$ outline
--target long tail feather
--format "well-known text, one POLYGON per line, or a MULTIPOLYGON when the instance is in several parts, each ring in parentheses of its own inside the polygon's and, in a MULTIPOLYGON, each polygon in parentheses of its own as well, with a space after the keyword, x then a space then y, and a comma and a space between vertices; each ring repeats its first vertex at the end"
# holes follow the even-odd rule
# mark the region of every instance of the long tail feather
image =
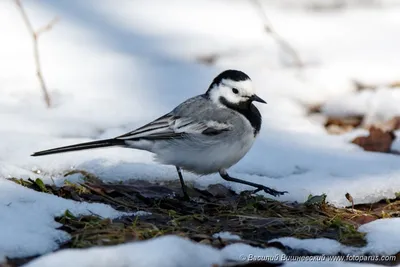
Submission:
POLYGON ((78 144, 62 147, 46 150, 33 153, 31 156, 41 156, 51 154, 61 153, 68 152, 83 150, 90 149, 107 147, 114 146, 122 146, 126 145, 124 140, 112 139, 105 139, 107 140, 102 140, 84 143, 78 144))

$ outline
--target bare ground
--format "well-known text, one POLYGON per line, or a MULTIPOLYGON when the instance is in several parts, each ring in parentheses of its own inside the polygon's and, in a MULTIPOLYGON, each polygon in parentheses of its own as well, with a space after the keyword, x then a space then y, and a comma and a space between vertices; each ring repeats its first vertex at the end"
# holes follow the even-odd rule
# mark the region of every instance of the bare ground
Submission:
MULTIPOLYGON (((300 238, 329 238, 350 246, 360 247, 366 245, 365 234, 357 231, 359 225, 381 218, 400 216, 400 198, 355 206, 351 208, 336 208, 325 202, 324 198, 316 196, 304 204, 280 202, 246 192, 237 194, 220 184, 209 186, 206 191, 189 187, 190 202, 185 200, 180 196, 180 185, 178 181, 159 184, 153 184, 145 181, 137 180, 114 184, 104 183, 92 175, 83 171, 73 171, 85 175, 84 183, 76 184, 66 183, 61 187, 43 184, 40 179, 26 181, 13 178, 14 182, 35 190, 78 201, 97 202, 108 204, 120 211, 133 212, 142 211, 152 213, 144 216, 127 216, 112 220, 95 215, 76 217, 67 210, 64 215, 54 219, 63 225, 59 228, 71 234, 71 240, 60 245, 60 249, 69 248, 84 248, 101 245, 105 246, 146 239, 169 234, 175 234, 219 248, 235 242, 239 242, 259 247, 277 247, 289 255, 316 255, 309 251, 290 248, 278 242, 268 242, 274 238, 290 236, 300 238), (214 238, 212 234, 226 230, 240 236, 242 240, 224 240, 220 238, 214 238)), ((10 259, 0 267, 9 267, 20 266, 37 256, 25 258, 10 259)), ((246 266, 280 266, 275 263, 247 263, 246 266)), ((392 266, 400 263, 400 252, 396 261, 373 263, 392 266)))

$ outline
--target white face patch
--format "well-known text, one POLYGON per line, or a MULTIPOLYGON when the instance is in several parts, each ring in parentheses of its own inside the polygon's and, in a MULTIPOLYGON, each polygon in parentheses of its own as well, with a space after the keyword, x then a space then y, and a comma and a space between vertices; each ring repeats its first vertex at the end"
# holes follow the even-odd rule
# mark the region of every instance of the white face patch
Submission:
POLYGON ((225 98, 230 103, 234 104, 247 101, 249 97, 253 96, 256 93, 251 80, 235 81, 227 79, 223 79, 219 84, 213 87, 209 94, 211 100, 215 103, 220 104, 220 97, 225 98), (235 88, 237 91, 237 93, 234 92, 235 88))
POLYGON ((251 96, 255 94, 255 89, 251 80, 250 79, 242 81, 235 81, 227 79, 223 79, 221 82, 221 85, 224 85, 231 88, 235 88, 239 90, 239 94, 243 96, 251 96))

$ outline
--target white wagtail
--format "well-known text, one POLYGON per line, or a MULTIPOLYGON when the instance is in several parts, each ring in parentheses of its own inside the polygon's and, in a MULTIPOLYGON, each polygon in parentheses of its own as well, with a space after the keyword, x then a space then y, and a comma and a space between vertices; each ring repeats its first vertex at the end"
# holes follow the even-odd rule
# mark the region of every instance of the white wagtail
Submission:
POLYGON ((253 105, 253 101, 267 103, 256 94, 252 82, 248 75, 238 70, 226 70, 220 74, 213 80, 206 93, 189 99, 182 103, 170 112, 163 116, 135 130, 114 138, 84 143, 36 152, 31 156, 40 156, 50 154, 105 147, 116 146, 131 148, 149 151, 155 154, 155 159, 162 164, 172 165, 176 167, 185 198, 188 198, 182 174, 181 169, 200 175, 205 175, 218 172, 222 178, 228 181, 240 183, 257 188, 254 192, 263 191, 276 197, 287 192, 281 192, 262 185, 246 181, 229 176, 226 169, 237 163, 251 148, 261 128, 262 118, 257 108, 253 105))

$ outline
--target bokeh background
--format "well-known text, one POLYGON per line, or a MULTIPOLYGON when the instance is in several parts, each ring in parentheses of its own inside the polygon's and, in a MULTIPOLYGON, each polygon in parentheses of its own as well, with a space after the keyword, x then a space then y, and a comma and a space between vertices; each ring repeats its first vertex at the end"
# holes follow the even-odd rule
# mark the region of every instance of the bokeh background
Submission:
MULTIPOLYGON (((141 178, 159 180, 176 178, 173 168, 154 164, 151 153, 121 149, 110 149, 34 158, 28 157, 32 152, 56 146, 115 136, 135 128, 169 111, 186 98, 205 92, 212 79, 221 71, 230 68, 244 70, 253 80, 259 93, 269 104, 259 106, 264 119, 262 132, 252 151, 233 169, 238 175, 277 187, 293 190, 288 199, 301 200, 310 193, 330 193, 330 200, 338 204, 345 204, 343 183, 352 187, 356 201, 370 201, 371 194, 348 180, 377 181, 377 177, 394 180, 397 186, 397 156, 365 152, 351 142, 355 137, 368 134, 367 127, 373 124, 382 124, 398 115, 400 95, 398 88, 400 59, 400 6, 398 1, 310 1, 223 0, 165 1, 23 0, 22 6, 33 29, 40 32, 37 41, 41 71, 51 102, 49 109, 44 102, 42 88, 37 76, 32 38, 17 1, 1 1, 0 26, 3 32, 0 53, 1 118, 0 133, 1 139, 0 158, 5 166, 2 175, 29 177, 38 173, 46 180, 63 181, 63 173, 70 168, 83 168, 110 180, 141 178), (334 187, 325 187, 335 177, 334 187)), ((379 182, 370 186, 377 192, 373 199, 394 194, 393 184, 384 186, 379 182)), ((223 182, 216 176, 200 178, 187 174, 188 179, 205 184, 223 182)), ((244 189, 239 185, 231 185, 238 190, 244 189)), ((396 139, 391 148, 397 147, 396 139)))
MULTIPOLYGON (((24 256, 52 251, 58 246, 55 240, 66 240, 65 233, 55 230, 54 216, 68 209, 81 213, 89 207, 32 191, 15 184, 4 178, 41 179, 46 183, 63 184, 66 178, 71 182, 81 181, 82 175, 63 176, 70 170, 84 170, 106 181, 124 181, 134 179, 161 181, 177 179, 175 167, 156 164, 149 152, 125 149, 102 149, 34 158, 29 155, 39 150, 120 135, 164 114, 188 97, 204 93, 215 76, 225 69, 240 69, 251 77, 260 96, 267 101, 268 105, 258 105, 263 117, 263 125, 259 138, 247 156, 229 171, 234 176, 290 192, 278 200, 303 202, 311 195, 327 194, 327 201, 339 207, 350 205, 344 194, 350 193, 356 203, 369 203, 386 198, 395 198, 400 190, 400 143, 397 138, 400 112, 400 0, 147 0, 0 0, 0 194, 2 221, 7 227, 0 227, 0 235, 5 242, 0 242, 0 255, 24 256), (379 128, 368 140, 358 139, 358 145, 351 142, 358 137, 368 137, 371 125, 379 128), (43 87, 48 91, 51 106, 47 107, 43 97, 43 87), (44 85, 40 83, 36 73, 39 62, 44 85), (33 37, 36 32, 38 53, 36 62, 33 37), (18 239, 10 233, 19 232, 18 239)), ((250 188, 224 181, 217 175, 202 177, 184 173, 188 183, 198 187, 221 183, 238 192, 250 188)), ((103 206, 90 206, 91 210, 105 217, 116 216, 115 211, 103 206)), ((369 243, 389 253, 399 252, 395 247, 378 246, 383 239, 376 239, 378 243, 369 243)), ((384 237, 395 236, 393 230, 384 237)))

